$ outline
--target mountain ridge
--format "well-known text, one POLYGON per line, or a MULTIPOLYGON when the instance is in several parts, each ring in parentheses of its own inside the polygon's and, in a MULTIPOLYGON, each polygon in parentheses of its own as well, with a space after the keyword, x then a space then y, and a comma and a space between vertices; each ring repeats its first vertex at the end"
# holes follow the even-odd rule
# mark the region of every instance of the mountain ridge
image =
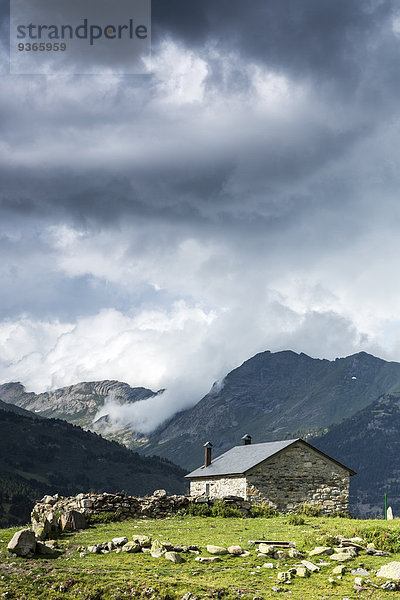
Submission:
POLYGON ((288 438, 294 433, 299 437, 304 437, 327 428, 351 416, 372 402, 383 393, 400 390, 400 363, 385 361, 364 352, 331 361, 324 359, 314 359, 303 353, 297 354, 291 350, 274 353, 267 351, 254 356, 232 371, 225 377, 223 386, 215 393, 212 388, 195 406, 177 414, 149 435, 149 443, 144 445, 139 451, 166 456, 190 470, 200 465, 203 457, 202 443, 209 440, 214 444, 214 452, 218 454, 239 443, 243 433, 252 434, 254 442, 271 441, 288 438))
MULTIPOLYGON (((160 393, 141 387, 132 388, 129 384, 115 380, 101 380, 103 381, 82 382, 54 390, 37 394, 33 392, 27 392, 24 386, 19 382, 11 382, 0 384, 0 399, 6 402, 31 411, 44 417, 60 418, 89 430, 98 432, 109 439, 116 439, 116 441, 124 441, 128 447, 130 439, 136 440, 136 431, 124 429, 112 433, 108 432, 105 419, 100 419, 96 425, 96 416, 103 407, 106 400, 111 397, 118 404, 132 403, 153 397, 160 393)), ((139 439, 144 438, 139 433, 139 439)))

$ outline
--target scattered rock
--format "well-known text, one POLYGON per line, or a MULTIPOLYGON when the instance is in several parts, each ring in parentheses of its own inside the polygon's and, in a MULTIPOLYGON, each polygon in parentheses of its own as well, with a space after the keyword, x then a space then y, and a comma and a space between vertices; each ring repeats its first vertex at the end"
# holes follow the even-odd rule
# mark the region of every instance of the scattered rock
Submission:
POLYGON ((319 567, 313 563, 307 560, 302 560, 301 563, 307 569, 311 572, 318 572, 320 571, 320 567, 319 567))
POLYGON ((358 542, 363 542, 362 538, 356 537, 348 539, 344 538, 340 538, 340 547, 353 547, 358 550, 364 550, 364 547, 358 542))
POLYGON ((386 582, 379 587, 390 591, 395 591, 399 589, 399 584, 393 581, 388 581, 386 582))
POLYGON ((53 505, 57 502, 59 498, 58 494, 54 495, 56 496, 45 495, 42 499, 41 502, 45 503, 46 504, 53 505))
MULTIPOLYGON (((343 575, 345 571, 346 567, 343 565, 338 565, 336 566, 335 566, 332 572, 334 574, 339 575, 343 575)), ((352 572, 353 574, 353 571, 352 572)))
POLYGON ((151 546, 151 548, 150 552, 152 557, 158 558, 162 556, 167 550, 166 546, 157 540, 154 540, 151 546))
POLYGON ((262 554, 269 556, 271 556, 274 554, 275 550, 274 546, 263 543, 260 543, 258 546, 258 551, 262 554))
POLYGON ((350 556, 355 557, 358 555, 358 551, 354 546, 351 546, 347 547, 336 547, 334 550, 335 552, 340 554, 341 553, 349 554, 350 556))
POLYGON ((300 551, 295 548, 289 548, 287 552, 288 556, 291 558, 299 558, 305 555, 304 554, 304 553, 300 551))
POLYGON ((60 551, 50 547, 46 544, 40 541, 36 541, 36 548, 35 552, 40 555, 45 556, 48 558, 57 558, 61 553, 60 551))
POLYGON ((391 580, 400 581, 400 562, 394 561, 382 566, 376 573, 377 577, 384 577, 391 580))
POLYGON ((141 552, 141 546, 137 543, 133 541, 130 541, 125 544, 121 547, 122 552, 133 553, 141 552))
POLYGON ((201 562, 210 562, 208 563, 215 562, 221 562, 221 560, 218 556, 208 557, 201 557, 199 556, 195 558, 196 561, 201 562))
POLYGON ((212 545, 207 545, 206 549, 210 554, 219 555, 224 555, 228 553, 228 550, 225 548, 220 546, 212 545))
POLYGON ((18 556, 23 557, 29 558, 33 556, 35 552, 36 548, 36 540, 35 535, 33 531, 29 529, 24 529, 15 533, 7 547, 10 553, 13 553, 18 556))
POLYGON ((112 541, 116 548, 117 547, 121 547, 128 543, 128 538, 125 536, 121 536, 123 537, 117 537, 112 539, 112 541))
POLYGON ((309 577, 310 573, 308 569, 304 566, 300 567, 297 567, 296 570, 296 575, 299 577, 309 577))
POLYGON ((134 542, 138 543, 141 547, 142 548, 150 548, 152 543, 152 540, 151 536, 145 535, 133 535, 132 538, 134 542))
POLYGON ((379 556, 389 556, 389 553, 381 550, 379 550, 372 548, 368 548, 367 547, 366 552, 368 555, 379 556))
POLYGON ((239 546, 238 545, 236 546, 232 546, 228 547, 228 553, 232 554, 233 555, 240 555, 243 553, 243 549, 239 546))
POLYGON ((86 549, 91 553, 100 553, 100 546, 98 545, 91 545, 86 549))
POLYGON ((75 510, 71 510, 61 515, 60 523, 61 521, 61 529, 64 531, 74 531, 87 528, 87 523, 84 514, 75 510))
POLYGON ((308 552, 308 553, 310 557, 314 556, 327 555, 331 555, 335 552, 334 551, 331 547, 315 547, 314 549, 308 552))
POLYGON ((282 550, 278 550, 273 553, 274 558, 275 558, 279 560, 284 560, 289 557, 288 556, 287 552, 282 550))
POLYGON ((274 568, 274 564, 272 563, 264 563, 263 566, 264 568, 271 569, 271 568, 273 569, 274 568))
POLYGON ((330 560, 342 562, 350 560, 354 559, 353 558, 349 553, 339 552, 332 555, 330 555, 330 560))
POLYGON ((277 575, 278 580, 281 581, 288 581, 292 579, 292 574, 288 572, 279 572, 277 575))
MULTIPOLYGON (((351 570, 351 574, 363 577, 370 575, 370 571, 367 570, 359 567, 360 568, 353 569, 351 570)), ((345 568, 343 565, 343 569, 345 568)))
POLYGON ((177 552, 171 551, 169 551, 164 554, 165 559, 169 560, 177 564, 186 562, 184 558, 177 552))
POLYGON ((160 490, 155 490, 153 493, 153 497, 158 498, 165 498, 167 497, 167 493, 165 489, 158 489, 160 490))
MULTIPOLYGON (((40 517, 36 514, 35 510, 33 513, 31 519, 32 528, 35 534, 36 538, 40 540, 44 540, 50 536, 57 533, 59 529, 58 524, 57 518, 52 510, 50 510, 40 517)), ((47 504, 44 506, 48 506, 47 504)))

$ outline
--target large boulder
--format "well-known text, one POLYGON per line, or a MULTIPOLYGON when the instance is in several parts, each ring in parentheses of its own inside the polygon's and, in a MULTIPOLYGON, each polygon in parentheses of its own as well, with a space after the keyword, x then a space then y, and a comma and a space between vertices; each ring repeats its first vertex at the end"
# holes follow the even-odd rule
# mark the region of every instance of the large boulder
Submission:
POLYGON ((400 562, 394 561, 382 566, 376 573, 377 577, 384 577, 391 580, 400 581, 400 562))
POLYGON ((36 548, 36 540, 34 532, 29 529, 24 529, 15 533, 13 537, 9 543, 7 547, 10 552, 16 554, 17 556, 29 558, 33 556, 35 552, 36 548))
POLYGON ((74 531, 87 528, 87 524, 86 519, 84 514, 75 510, 71 510, 61 515, 61 527, 63 531, 74 531))
POLYGON ((32 528, 35 534, 37 539, 42 541, 54 536, 58 533, 59 529, 59 525, 57 515, 52 511, 50 511, 40 517, 33 511, 31 516, 31 520, 32 528))

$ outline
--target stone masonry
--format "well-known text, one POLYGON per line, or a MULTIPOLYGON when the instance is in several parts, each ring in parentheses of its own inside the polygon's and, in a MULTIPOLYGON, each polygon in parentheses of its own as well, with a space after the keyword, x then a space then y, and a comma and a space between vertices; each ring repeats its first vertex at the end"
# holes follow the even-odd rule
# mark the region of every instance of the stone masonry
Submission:
POLYGON ((231 495, 246 498, 246 478, 243 476, 233 476, 229 477, 220 477, 195 479, 190 482, 190 492, 191 496, 198 496, 205 495, 211 498, 220 498, 231 495))
POLYGON ((190 487, 191 496, 207 495, 211 498, 219 498, 230 495, 240 496, 253 503, 263 503, 271 506, 282 512, 289 512, 297 510, 304 504, 321 508, 322 512, 328 513, 336 511, 347 512, 349 503, 349 472, 333 461, 315 451, 300 441, 249 470, 245 474, 228 477, 200 478, 191 480, 190 487))

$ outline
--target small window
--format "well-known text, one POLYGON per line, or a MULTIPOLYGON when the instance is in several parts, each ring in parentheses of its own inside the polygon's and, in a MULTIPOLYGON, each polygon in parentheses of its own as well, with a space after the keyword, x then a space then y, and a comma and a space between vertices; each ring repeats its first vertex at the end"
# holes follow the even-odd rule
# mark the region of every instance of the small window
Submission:
POLYGON ((206 492, 205 492, 208 497, 210 494, 210 484, 206 484, 206 492))

